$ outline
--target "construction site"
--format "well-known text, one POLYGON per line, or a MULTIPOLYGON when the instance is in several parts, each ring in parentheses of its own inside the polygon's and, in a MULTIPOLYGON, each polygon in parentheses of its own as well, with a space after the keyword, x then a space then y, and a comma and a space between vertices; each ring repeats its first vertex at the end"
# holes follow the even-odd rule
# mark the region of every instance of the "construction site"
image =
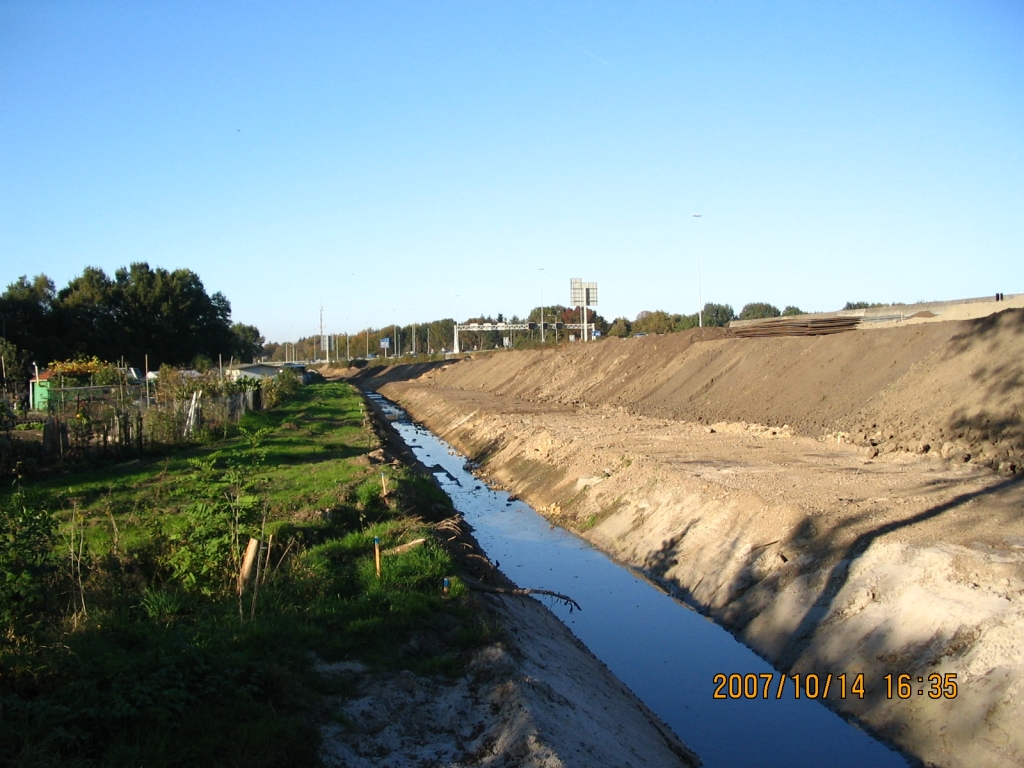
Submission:
POLYGON ((831 699, 827 705, 921 764, 948 766, 1024 765, 1024 652, 1024 320, 1024 297, 881 309, 821 319, 791 318, 537 350, 486 353, 444 363, 332 372, 399 403, 417 421, 465 454, 490 487, 507 489, 557 525, 574 532, 625 565, 636 569, 726 629, 783 673, 865 676, 865 695, 831 699), (934 675, 954 685, 933 696, 926 681, 934 675))

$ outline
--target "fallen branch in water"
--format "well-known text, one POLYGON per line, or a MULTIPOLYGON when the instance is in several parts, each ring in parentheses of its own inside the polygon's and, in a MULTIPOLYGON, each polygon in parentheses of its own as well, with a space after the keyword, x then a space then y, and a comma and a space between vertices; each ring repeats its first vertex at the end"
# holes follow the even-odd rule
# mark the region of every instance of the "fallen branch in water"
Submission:
POLYGON ((543 589, 506 588, 494 587, 480 583, 465 576, 460 577, 469 589, 492 594, 524 596, 533 595, 545 595, 555 598, 569 607, 570 613, 574 610, 582 610, 581 606, 573 599, 563 594, 543 589))

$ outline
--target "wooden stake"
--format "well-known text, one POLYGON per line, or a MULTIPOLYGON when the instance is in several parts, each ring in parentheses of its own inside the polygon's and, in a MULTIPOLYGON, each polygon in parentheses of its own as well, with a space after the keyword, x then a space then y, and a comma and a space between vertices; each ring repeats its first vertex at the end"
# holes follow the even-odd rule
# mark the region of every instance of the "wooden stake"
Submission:
POLYGON ((376 574, 378 579, 380 579, 382 574, 380 539, 376 537, 374 539, 375 558, 376 574))
POLYGON ((270 570, 270 563, 272 543, 274 537, 271 533, 267 538, 265 562, 264 566, 263 566, 261 582, 265 583, 268 574, 270 570))
POLYGON ((250 538, 245 553, 239 576, 238 587, 241 594, 251 577, 253 565, 259 548, 259 541, 255 538, 250 538))
POLYGON ((386 483, 386 476, 382 471, 381 475, 382 485, 382 497, 386 498, 388 494, 386 483))

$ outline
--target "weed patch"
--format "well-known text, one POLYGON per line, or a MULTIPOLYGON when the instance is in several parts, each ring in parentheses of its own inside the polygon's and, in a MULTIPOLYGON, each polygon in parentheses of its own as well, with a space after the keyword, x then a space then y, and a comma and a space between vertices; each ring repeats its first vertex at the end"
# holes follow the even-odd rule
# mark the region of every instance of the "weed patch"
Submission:
POLYGON ((0 766, 310 766, 318 764, 318 700, 328 692, 312 663, 357 658, 370 665, 435 674, 457 674, 467 651, 492 637, 467 599, 447 554, 432 542, 428 520, 449 513, 448 499, 429 482, 397 467, 376 468, 358 459, 378 446, 364 423, 361 399, 348 385, 331 383, 281 391, 276 409, 248 415, 231 438, 164 457, 89 468, 59 477, 37 477, 30 488, 0 498, 0 766), (394 554, 386 551, 420 537, 427 543, 394 554), (385 552, 379 578, 374 559, 375 538, 385 552), (240 578, 247 551, 251 558, 249 578, 240 578))

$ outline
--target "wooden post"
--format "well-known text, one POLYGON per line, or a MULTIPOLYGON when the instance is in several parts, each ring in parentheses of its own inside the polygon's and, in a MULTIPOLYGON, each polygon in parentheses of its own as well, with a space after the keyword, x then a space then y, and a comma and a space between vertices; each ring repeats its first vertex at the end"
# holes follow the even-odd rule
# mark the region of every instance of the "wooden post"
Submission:
POLYGON ((267 539, 266 550, 265 563, 263 567, 261 582, 265 583, 270 567, 270 561, 272 544, 274 536, 270 534, 267 539))
POLYGON ((243 591, 251 576, 253 566, 259 547, 259 541, 255 538, 250 538, 245 553, 239 576, 238 584, 239 594, 243 591))
POLYGON ((375 561, 377 579, 380 579, 382 574, 380 539, 376 536, 374 539, 375 561))
POLYGON ((386 476, 382 471, 381 475, 382 485, 382 497, 386 498, 388 494, 386 483, 386 476))

